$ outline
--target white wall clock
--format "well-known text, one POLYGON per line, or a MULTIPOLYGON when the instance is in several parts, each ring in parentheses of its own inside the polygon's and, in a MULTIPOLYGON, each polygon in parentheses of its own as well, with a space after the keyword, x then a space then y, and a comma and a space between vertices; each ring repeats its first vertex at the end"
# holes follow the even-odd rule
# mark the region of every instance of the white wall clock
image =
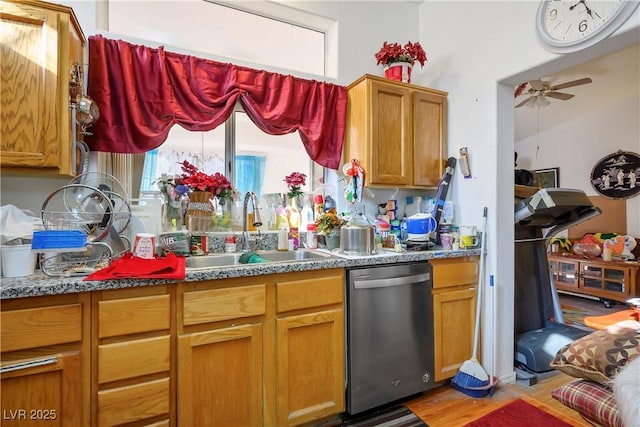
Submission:
POLYGON ((557 53, 568 53, 578 51, 596 44, 609 36, 631 17, 640 3, 640 0, 608 0, 602 1, 580 0, 543 0, 540 4, 537 12, 536 27, 539 39, 548 50, 557 53))

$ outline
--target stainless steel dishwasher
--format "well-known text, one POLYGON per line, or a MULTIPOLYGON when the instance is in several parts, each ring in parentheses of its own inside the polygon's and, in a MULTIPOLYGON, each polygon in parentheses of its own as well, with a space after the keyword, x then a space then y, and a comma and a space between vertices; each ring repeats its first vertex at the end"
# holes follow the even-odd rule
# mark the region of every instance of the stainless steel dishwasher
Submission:
POLYGON ((347 269, 347 312, 347 413, 356 414, 409 396, 433 387, 434 353, 433 349, 434 335, 433 327, 431 266, 426 262, 420 262, 347 269))

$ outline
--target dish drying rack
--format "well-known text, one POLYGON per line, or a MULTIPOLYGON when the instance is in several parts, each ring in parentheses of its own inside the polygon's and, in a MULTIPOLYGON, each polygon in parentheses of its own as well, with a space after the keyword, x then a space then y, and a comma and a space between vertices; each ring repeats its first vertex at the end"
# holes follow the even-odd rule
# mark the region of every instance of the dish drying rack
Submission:
POLYGON ((129 251, 131 247, 129 239, 122 235, 131 220, 131 211, 122 187, 115 178, 107 174, 89 173, 77 176, 71 183, 60 188, 49 195, 43 204, 41 214, 44 229, 51 233, 44 238, 50 238, 42 245, 37 246, 41 271, 48 276, 63 277, 88 275, 97 270, 106 267, 129 251), (80 231, 86 238, 81 241, 65 242, 63 238, 56 240, 55 235, 62 237, 80 231))
POLYGON ((89 275, 95 271, 109 266, 114 258, 114 254, 109 245, 99 242, 95 242, 79 250, 67 249, 48 250, 39 254, 39 263, 41 271, 48 276, 55 277, 65 277, 89 275))

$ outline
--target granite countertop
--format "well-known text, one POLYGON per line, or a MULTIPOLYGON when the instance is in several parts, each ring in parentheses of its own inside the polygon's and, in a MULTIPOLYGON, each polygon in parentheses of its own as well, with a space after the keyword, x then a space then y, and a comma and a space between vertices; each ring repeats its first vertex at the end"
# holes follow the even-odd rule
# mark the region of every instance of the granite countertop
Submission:
POLYGON ((424 261, 436 258, 452 258, 480 255, 480 249, 462 251, 438 250, 399 253, 387 252, 369 256, 332 256, 321 259, 253 264, 248 264, 230 267, 217 267, 193 270, 187 269, 186 278, 180 281, 161 279, 130 279, 99 281, 84 281, 84 276, 72 277, 50 277, 38 270, 32 276, 15 278, 3 278, 0 287, 0 299, 7 299, 114 289, 127 288, 184 282, 190 282, 243 277, 334 268, 346 268, 406 262, 424 261))

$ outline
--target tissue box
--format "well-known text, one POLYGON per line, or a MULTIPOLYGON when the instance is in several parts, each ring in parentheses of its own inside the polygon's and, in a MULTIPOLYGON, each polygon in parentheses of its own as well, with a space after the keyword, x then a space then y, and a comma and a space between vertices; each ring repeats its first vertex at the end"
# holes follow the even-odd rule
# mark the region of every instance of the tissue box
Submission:
POLYGON ((43 231, 36 231, 33 233, 32 250, 39 250, 74 249, 85 248, 87 244, 87 235, 80 230, 47 230, 43 231))

